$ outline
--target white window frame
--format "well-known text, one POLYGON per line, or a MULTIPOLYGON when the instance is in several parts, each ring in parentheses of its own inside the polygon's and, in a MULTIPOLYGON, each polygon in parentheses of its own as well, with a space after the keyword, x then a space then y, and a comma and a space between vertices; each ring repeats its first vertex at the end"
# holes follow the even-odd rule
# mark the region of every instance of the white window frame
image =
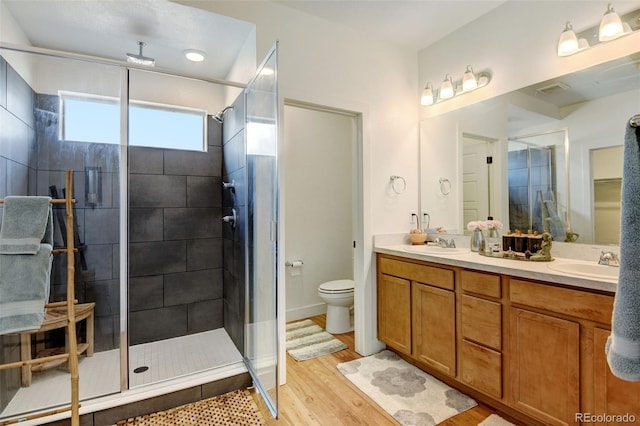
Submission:
MULTIPOLYGON (((131 137, 129 140, 129 146, 146 147, 150 147, 164 149, 175 149, 202 152, 207 152, 207 111, 200 109, 145 101, 131 100, 129 101, 130 108, 136 108, 166 112, 172 112, 186 114, 200 117, 202 122, 202 142, 196 147, 195 145, 186 147, 172 144, 143 144, 131 137)), ((69 91, 59 91, 59 112, 60 110, 59 137, 59 141, 75 142, 119 144, 119 140, 112 141, 82 140, 67 139, 65 133, 65 123, 66 117, 65 104, 65 100, 71 99, 89 102, 112 104, 117 107, 115 113, 115 117, 119 126, 120 120, 120 115, 119 107, 120 99, 116 97, 103 96, 69 91)), ((135 125, 130 118, 130 125, 135 125)))

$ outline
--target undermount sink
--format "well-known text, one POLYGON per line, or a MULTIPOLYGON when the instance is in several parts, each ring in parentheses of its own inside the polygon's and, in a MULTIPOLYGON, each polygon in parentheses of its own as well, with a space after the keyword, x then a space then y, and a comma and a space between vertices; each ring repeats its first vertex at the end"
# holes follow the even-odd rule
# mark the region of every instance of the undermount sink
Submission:
POLYGON ((413 245, 404 248, 405 252, 406 251, 417 253, 439 255, 452 255, 469 253, 471 251, 467 248, 446 248, 437 246, 421 245, 413 245))
POLYGON ((551 262, 547 265, 549 269, 568 274, 597 279, 612 280, 618 280, 619 268, 610 266, 602 265, 595 263, 569 262, 558 260, 551 262))

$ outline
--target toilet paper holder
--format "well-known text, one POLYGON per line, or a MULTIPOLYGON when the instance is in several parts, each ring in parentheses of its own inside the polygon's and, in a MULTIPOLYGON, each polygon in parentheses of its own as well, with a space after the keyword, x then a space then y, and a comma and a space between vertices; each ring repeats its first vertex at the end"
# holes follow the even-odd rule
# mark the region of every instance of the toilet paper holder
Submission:
POLYGON ((303 261, 301 260, 298 260, 294 261, 288 261, 284 264, 288 267, 300 267, 303 265, 303 261))

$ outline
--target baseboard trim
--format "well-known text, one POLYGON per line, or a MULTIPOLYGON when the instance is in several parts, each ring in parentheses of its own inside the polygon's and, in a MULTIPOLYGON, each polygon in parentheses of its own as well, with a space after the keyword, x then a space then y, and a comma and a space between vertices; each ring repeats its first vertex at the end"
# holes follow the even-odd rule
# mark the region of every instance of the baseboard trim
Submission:
POLYGON ((317 304, 311 305, 286 310, 286 322, 297 321, 295 320, 303 319, 319 315, 326 314, 326 303, 321 303, 317 304))

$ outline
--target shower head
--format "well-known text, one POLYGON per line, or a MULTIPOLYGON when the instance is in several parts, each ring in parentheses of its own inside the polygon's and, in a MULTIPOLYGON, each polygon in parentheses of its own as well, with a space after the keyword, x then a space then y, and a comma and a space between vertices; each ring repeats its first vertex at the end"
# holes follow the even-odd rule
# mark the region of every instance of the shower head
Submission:
POLYGON ((148 57, 143 56, 143 47, 147 43, 138 40, 139 50, 139 54, 127 53, 127 62, 134 63, 139 65, 154 66, 155 64, 155 59, 148 57))
POLYGON ((228 110, 234 109, 233 108, 233 106, 227 106, 222 110, 220 111, 215 115, 212 117, 219 123, 223 123, 224 117, 224 113, 228 110))

